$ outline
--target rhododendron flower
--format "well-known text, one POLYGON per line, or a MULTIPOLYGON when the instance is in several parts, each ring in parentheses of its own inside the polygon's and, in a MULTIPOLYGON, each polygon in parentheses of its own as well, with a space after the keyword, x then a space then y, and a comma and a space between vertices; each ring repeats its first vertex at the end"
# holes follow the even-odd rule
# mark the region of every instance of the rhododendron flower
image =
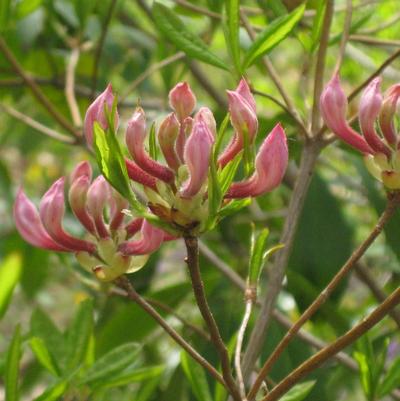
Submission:
POLYGON ((384 97, 381 93, 381 77, 374 78, 365 89, 360 99, 358 116, 362 135, 352 129, 346 121, 347 99, 341 87, 338 75, 335 75, 325 88, 321 96, 320 103, 322 115, 328 127, 341 139, 364 154, 364 160, 368 169, 373 176, 384 183, 388 189, 400 189, 400 136, 395 129, 394 121, 397 103, 400 95, 400 85, 396 84, 389 88, 384 97), (379 125, 382 136, 377 131, 375 125, 379 125))
MULTIPOLYGON (((228 91, 229 112, 234 135, 220 155, 214 155, 214 145, 217 139, 217 126, 212 111, 204 106, 191 115, 196 108, 196 98, 188 83, 179 83, 170 91, 169 100, 173 112, 166 116, 159 125, 156 135, 165 162, 154 159, 146 149, 146 142, 148 133, 145 111, 138 106, 128 121, 125 136, 125 142, 132 159, 125 159, 128 175, 130 179, 143 185, 150 210, 160 218, 172 225, 175 230, 182 232, 195 229, 197 233, 203 230, 209 214, 209 192, 211 183, 210 178, 210 166, 214 166, 220 177, 226 173, 240 154, 253 148, 258 129, 255 100, 246 81, 242 79, 235 91, 228 91)), ((274 189, 280 184, 287 166, 288 152, 285 133, 282 127, 278 124, 263 142, 255 159, 254 172, 251 176, 238 183, 232 183, 235 172, 231 175, 231 179, 221 197, 225 205, 235 199, 258 196, 274 189)), ((92 113, 92 105, 87 111, 92 113)))
POLYGON ((88 162, 82 162, 76 166, 71 175, 68 196, 70 206, 77 219, 86 230, 85 238, 79 238, 68 233, 63 226, 63 219, 65 211, 65 204, 64 193, 65 181, 64 177, 58 179, 42 197, 38 211, 33 203, 27 197, 22 189, 19 190, 14 207, 14 216, 17 228, 23 238, 32 245, 45 249, 75 253, 78 262, 85 268, 93 271, 100 280, 110 281, 125 273, 133 272, 141 268, 147 261, 149 254, 157 250, 163 241, 171 238, 162 230, 153 226, 145 220, 137 218, 125 223, 126 217, 123 210, 129 205, 108 183, 101 175, 91 182, 92 171, 88 162))

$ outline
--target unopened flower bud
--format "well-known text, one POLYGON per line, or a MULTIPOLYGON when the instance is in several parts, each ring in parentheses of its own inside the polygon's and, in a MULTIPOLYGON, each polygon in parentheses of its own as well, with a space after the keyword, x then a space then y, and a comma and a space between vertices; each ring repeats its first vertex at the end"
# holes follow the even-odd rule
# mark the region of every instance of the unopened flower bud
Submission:
POLYGON ((188 83, 184 82, 178 84, 169 92, 169 99, 170 105, 177 115, 179 120, 181 122, 192 113, 196 105, 196 98, 190 87, 188 83))
MULTIPOLYGON (((89 107, 87 111, 85 116, 84 127, 84 131, 87 143, 91 148, 93 143, 93 131, 94 123, 96 120, 105 131, 108 127, 108 122, 105 113, 105 105, 111 111, 114 100, 114 96, 112 92, 112 87, 110 83, 105 90, 105 91, 101 93, 89 107)), ((115 120, 115 125, 114 129, 117 129, 119 120, 118 113, 116 113, 115 120)))
POLYGON ((179 168, 180 163, 177 155, 175 149, 175 145, 178 135, 180 127, 179 121, 177 119, 175 113, 171 113, 161 122, 158 132, 158 140, 162 151, 168 166, 175 170, 179 168))
POLYGON ((397 133, 395 129, 394 122, 394 118, 399 97, 400 97, 400 84, 396 84, 391 87, 388 91, 387 95, 385 96, 379 117, 379 121, 382 133, 389 144, 395 146, 398 142, 398 138, 397 133))

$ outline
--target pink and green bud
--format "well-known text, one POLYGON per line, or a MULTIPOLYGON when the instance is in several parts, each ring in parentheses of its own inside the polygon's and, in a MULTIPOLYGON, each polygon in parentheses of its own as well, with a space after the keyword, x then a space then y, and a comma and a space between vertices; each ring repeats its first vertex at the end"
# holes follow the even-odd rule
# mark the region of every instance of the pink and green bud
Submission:
POLYGON ((184 161, 188 169, 189 174, 189 178, 183 186, 180 193, 183 198, 189 198, 195 196, 200 190, 207 179, 211 152, 214 138, 205 122, 199 121, 194 123, 193 130, 186 143, 184 153, 184 161))
POLYGON ((110 186, 103 176, 98 176, 93 182, 90 186, 87 193, 87 208, 94 221, 97 232, 100 238, 106 238, 110 235, 108 230, 105 224, 103 216, 105 207, 109 201, 111 194, 111 188, 110 186))
POLYGON ((124 255, 142 255, 151 253, 155 251, 159 248, 162 243, 164 239, 164 231, 158 228, 153 226, 145 219, 142 224, 140 229, 141 237, 140 239, 128 241, 120 244, 118 250, 124 255))
POLYGON ((376 152, 380 152, 390 156, 390 150, 383 142, 375 130, 375 122, 380 112, 382 104, 382 97, 380 89, 381 79, 378 77, 371 81, 364 91, 360 100, 359 111, 359 120, 362 133, 369 146, 376 152))
POLYGON ((77 179, 82 176, 84 176, 88 178, 89 182, 91 181, 92 177, 92 169, 88 161, 82 161, 76 166, 70 175, 70 183, 72 183, 77 179))
POLYGON ((348 105, 347 98, 341 87, 338 75, 335 75, 325 88, 321 95, 320 102, 321 113, 326 124, 332 131, 335 134, 344 141, 350 145, 363 153, 368 153, 373 154, 374 152, 363 137, 353 130, 348 124, 346 120, 347 106, 348 105))
POLYGON ((209 131, 212 135, 212 138, 214 141, 217 135, 216 122, 213 114, 211 110, 207 107, 201 107, 194 117, 194 123, 201 121, 205 123, 207 126, 209 131))
POLYGON ((47 232, 53 240, 62 246, 72 251, 85 251, 89 253, 94 253, 96 246, 91 242, 74 237, 66 232, 63 227, 62 222, 65 210, 64 199, 64 178, 62 177, 53 184, 43 197, 40 203, 39 211, 41 220, 44 227, 47 232))
POLYGON ((265 140, 261 146, 255 160, 255 171, 249 179, 232 184, 227 193, 225 198, 241 198, 258 196, 271 191, 277 187, 281 182, 287 167, 288 159, 288 150, 285 132, 279 123, 277 124, 265 140))
POLYGON ((174 170, 178 169, 180 165, 180 162, 175 149, 175 145, 178 135, 180 128, 180 123, 176 117, 175 113, 170 113, 161 123, 158 132, 158 141, 163 154, 168 166, 174 170))
POLYGON ((112 232, 120 228, 123 222, 125 215, 123 211, 129 207, 129 202, 118 193, 111 189, 110 204, 110 220, 109 227, 112 232))
POLYGON ((183 162, 184 164, 184 151, 186 142, 191 133, 193 128, 194 120, 193 118, 189 116, 184 119, 181 123, 179 132, 175 147, 176 149, 177 154, 182 164, 183 162))
POLYGON ((130 120, 129 120, 125 136, 126 144, 131 155, 134 160, 139 167, 149 174, 165 182, 172 182, 174 178, 174 174, 171 169, 162 165, 150 158, 150 157, 146 151, 144 143, 146 138, 146 128, 145 115, 143 109, 137 108, 130 120))
POLYGON ((239 83, 239 84, 236 89, 236 92, 245 99, 254 112, 256 113, 256 103, 254 97, 251 92, 250 88, 247 82, 244 78, 242 78, 239 83))
MULTIPOLYGON (((105 111, 106 106, 111 112, 114 100, 114 96, 112 92, 112 87, 110 83, 105 90, 101 93, 89 107, 86 113, 84 123, 84 132, 88 146, 92 148, 93 142, 93 130, 94 124, 96 120, 105 131, 108 127, 108 123, 105 111)), ((115 125, 114 129, 117 129, 119 120, 118 113, 116 113, 115 120, 115 125)))
POLYGON ((171 107, 176 113, 180 122, 181 122, 192 113, 196 105, 196 98, 190 87, 188 83, 184 82, 177 84, 169 93, 169 102, 171 107))
POLYGON ((22 189, 19 189, 14 206, 13 213, 16 226, 17 229, 23 238, 30 244, 37 247, 49 250, 60 251, 66 251, 67 249, 59 244, 50 237, 43 226, 38 212, 34 204, 26 196, 22 189))
POLYGON ((389 88, 388 92, 383 101, 383 104, 380 112, 379 119, 381 130, 387 142, 391 145, 395 147, 398 142, 398 135, 395 129, 394 123, 394 119, 396 111, 398 100, 400 96, 400 84, 396 84, 389 88))

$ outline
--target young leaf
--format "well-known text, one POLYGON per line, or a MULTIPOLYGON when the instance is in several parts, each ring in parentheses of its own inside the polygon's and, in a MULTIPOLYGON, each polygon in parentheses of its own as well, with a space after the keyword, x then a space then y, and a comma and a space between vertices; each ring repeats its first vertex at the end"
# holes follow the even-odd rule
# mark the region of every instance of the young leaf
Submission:
POLYGON ((104 381, 99 382, 96 386, 96 390, 101 388, 102 389, 110 388, 115 387, 127 385, 134 382, 140 382, 158 377, 166 368, 163 366, 149 366, 151 367, 138 368, 128 371, 121 372, 120 374, 114 374, 104 381))
POLYGON ((262 32, 257 37, 246 53, 244 62, 243 63, 243 70, 252 64, 260 57, 273 49, 278 44, 290 34, 302 17, 305 9, 305 4, 302 4, 289 14, 276 19, 262 32))
POLYGON ((21 274, 22 268, 22 264, 21 255, 16 253, 10 253, 4 260, 0 266, 0 319, 2 318, 6 311, 12 295, 14 289, 19 280, 21 274))
POLYGON ((219 129, 217 134, 217 138, 213 148, 213 157, 215 161, 216 162, 218 158, 218 154, 219 154, 223 139, 226 132, 226 129, 228 125, 230 117, 230 113, 227 113, 222 122, 219 129))
POLYGON ((398 387, 400 382, 400 357, 397 357, 394 361, 390 366, 388 370, 378 388, 378 397, 381 398, 385 396, 398 387))
POLYGON ((91 299, 83 301, 80 305, 79 308, 67 333, 67 354, 68 356, 66 364, 66 372, 76 369, 82 362, 85 358, 93 329, 93 304, 91 299))
POLYGON ((262 269, 266 244, 268 237, 269 233, 269 229, 264 229, 259 233, 257 237, 253 231, 251 246, 251 250, 249 264, 249 284, 256 286, 262 269))
POLYGON ((318 2, 315 16, 313 22, 311 37, 311 41, 310 52, 314 52, 316 49, 318 45, 322 28, 322 24, 325 12, 326 4, 326 0, 318 2))
POLYGON ((353 354, 354 359, 357 361, 359 368, 359 372, 361 384, 364 392, 368 399, 372 393, 371 390, 372 375, 370 369, 366 355, 356 350, 353 354))
POLYGON ((106 133, 96 121, 94 127, 94 146, 96 155, 96 159, 102 174, 113 187, 127 199, 129 200, 132 207, 138 212, 142 212, 146 209, 137 200, 131 189, 124 158, 120 146, 114 133, 109 130, 106 133))
POLYGON ((20 327, 18 324, 14 331, 13 337, 10 345, 7 351, 6 357, 5 374, 5 401, 19 401, 19 389, 18 385, 19 371, 19 363, 21 356, 21 338, 20 327))
POLYGON ((212 401, 212 399, 207 380, 203 368, 196 363, 189 357, 185 351, 181 351, 181 364, 184 372, 190 382, 193 393, 198 401, 212 401))
POLYGON ((226 44, 230 51, 234 65, 239 74, 241 74, 240 57, 239 31, 239 7, 240 3, 239 0, 225 0, 225 6, 227 22, 227 27, 226 44))
POLYGON ((60 397, 64 394, 67 388, 68 383, 67 380, 63 380, 56 383, 48 388, 38 397, 33 400, 36 401, 56 401, 61 399, 60 397))
POLYGON ((158 29, 180 50, 184 51, 188 56, 199 60, 225 70, 228 70, 227 64, 209 50, 207 45, 195 34, 188 30, 185 25, 177 15, 169 8, 159 2, 155 2, 153 6, 153 15, 158 29))
POLYGON ((300 401, 304 400, 311 391, 314 386, 316 382, 317 381, 308 381, 296 385, 283 396, 280 399, 280 401, 300 401))
POLYGON ((137 360, 141 347, 135 343, 127 343, 113 349, 95 362, 87 371, 85 375, 81 380, 81 384, 98 384, 102 382, 107 383, 107 379, 111 379, 118 373, 124 370, 128 366, 137 360))
POLYGON ((221 218, 223 218, 236 213, 243 208, 248 206, 251 202, 251 198, 243 198, 245 199, 241 199, 233 200, 230 202, 219 211, 218 216, 221 218))
POLYGON ((242 152, 240 152, 240 153, 236 155, 234 159, 228 162, 228 163, 218 175, 218 179, 222 194, 222 196, 224 196, 228 190, 233 180, 235 175, 243 156, 242 152))
POLYGON ((29 340, 29 344, 33 352, 40 363, 43 367, 49 371, 52 375, 56 376, 60 376, 60 371, 56 361, 53 357, 49 352, 44 341, 38 337, 33 337, 29 340))
POLYGON ((153 160, 157 160, 158 156, 158 150, 156 141, 156 137, 155 124, 154 122, 151 126, 149 136, 149 152, 150 156, 153 160))

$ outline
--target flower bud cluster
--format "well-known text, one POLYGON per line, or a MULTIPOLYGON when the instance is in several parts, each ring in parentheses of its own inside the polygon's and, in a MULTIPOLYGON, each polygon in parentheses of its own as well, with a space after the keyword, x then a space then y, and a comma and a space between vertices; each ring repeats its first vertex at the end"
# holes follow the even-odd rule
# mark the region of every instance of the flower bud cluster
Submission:
POLYGON ((80 162, 70 176, 70 183, 68 193, 69 204, 75 216, 86 231, 85 238, 79 238, 67 232, 62 224, 65 211, 65 199, 64 194, 65 180, 63 176, 52 184, 41 200, 38 211, 32 201, 28 199, 22 189, 19 190, 14 207, 14 216, 17 228, 23 238, 29 243, 37 247, 50 250, 75 253, 76 259, 86 269, 93 272, 101 281, 110 281, 123 274, 135 271, 141 268, 147 261, 149 254, 157 250, 163 241, 168 239, 168 234, 140 218, 131 219, 127 223, 124 209, 128 207, 128 203, 114 190, 101 175, 91 181, 92 172, 89 162, 80 162))
POLYGON ((381 92, 381 78, 377 77, 371 81, 364 91, 360 99, 358 117, 362 135, 351 128, 346 120, 346 115, 348 103, 340 84, 339 77, 335 75, 324 90, 321 96, 320 103, 322 115, 328 127, 341 139, 364 154, 364 160, 369 172, 390 190, 400 190, 400 136, 395 127, 395 117, 397 104, 400 94, 400 84, 390 86, 384 97, 381 92), (378 133, 377 126, 380 128, 378 133))

